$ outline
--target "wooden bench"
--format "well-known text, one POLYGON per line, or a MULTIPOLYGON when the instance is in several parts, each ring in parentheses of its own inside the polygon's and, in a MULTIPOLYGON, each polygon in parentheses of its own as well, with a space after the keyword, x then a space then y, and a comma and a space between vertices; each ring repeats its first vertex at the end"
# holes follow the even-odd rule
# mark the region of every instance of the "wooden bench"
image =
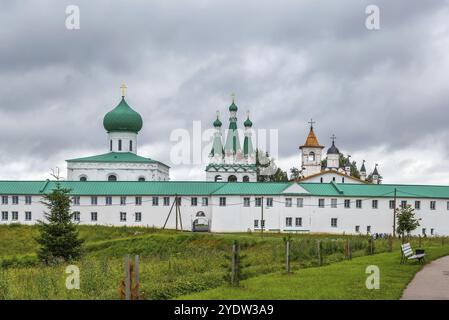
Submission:
POLYGON ((425 253, 414 253, 410 245, 410 243, 406 243, 401 245, 402 256, 401 259, 401 264, 405 263, 409 260, 416 260, 421 263, 423 263, 425 259, 425 253))

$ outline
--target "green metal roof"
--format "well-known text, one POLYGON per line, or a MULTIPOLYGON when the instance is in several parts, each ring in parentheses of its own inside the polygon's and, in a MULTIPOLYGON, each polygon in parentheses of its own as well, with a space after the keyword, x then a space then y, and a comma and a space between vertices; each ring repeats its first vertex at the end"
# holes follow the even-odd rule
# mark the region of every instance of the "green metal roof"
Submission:
MULTIPOLYGON (((213 182, 191 181, 148 181, 144 182, 134 181, 62 181, 61 185, 65 188, 71 189, 71 194, 78 195, 199 195, 288 195, 283 191, 293 184, 289 182, 213 182)), ((335 197, 358 197, 393 198, 395 187, 399 198, 426 198, 449 199, 449 186, 421 185, 399 185, 383 184, 377 185, 373 184, 297 183, 312 196, 335 197)), ((0 181, 0 194, 7 195, 37 195, 50 192, 55 186, 55 181, 0 181)), ((304 195, 304 192, 298 194, 304 195)))
POLYGON ((128 105, 123 96, 120 103, 112 110, 106 114, 103 120, 103 125, 107 132, 133 132, 138 133, 141 129, 143 125, 143 121, 141 116, 128 105))
POLYGON ((108 163, 121 162, 138 163, 158 163, 168 167, 167 165, 158 161, 148 158, 143 157, 135 154, 131 152, 109 152, 109 153, 98 155, 87 157, 73 159, 65 160, 68 162, 95 162, 108 163))

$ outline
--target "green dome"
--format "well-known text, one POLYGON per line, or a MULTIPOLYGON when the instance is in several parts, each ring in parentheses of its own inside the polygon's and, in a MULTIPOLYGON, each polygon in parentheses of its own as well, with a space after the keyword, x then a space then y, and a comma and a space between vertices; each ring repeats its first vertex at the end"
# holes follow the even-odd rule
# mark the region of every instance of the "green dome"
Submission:
POLYGON ((141 129, 143 125, 143 121, 141 116, 129 106, 123 96, 121 102, 112 110, 106 114, 103 120, 103 125, 105 129, 109 132, 114 132, 118 131, 123 132, 133 132, 138 133, 141 129))
POLYGON ((238 109, 234 102, 234 101, 233 99, 232 103, 229 108, 229 111, 237 111, 238 109))
POLYGON ((244 123, 244 126, 247 127, 252 127, 252 123, 250 119, 249 120, 249 116, 248 116, 244 123))
POLYGON ((217 115, 217 119, 213 122, 213 126, 216 127, 221 127, 222 125, 222 123, 219 119, 217 115))

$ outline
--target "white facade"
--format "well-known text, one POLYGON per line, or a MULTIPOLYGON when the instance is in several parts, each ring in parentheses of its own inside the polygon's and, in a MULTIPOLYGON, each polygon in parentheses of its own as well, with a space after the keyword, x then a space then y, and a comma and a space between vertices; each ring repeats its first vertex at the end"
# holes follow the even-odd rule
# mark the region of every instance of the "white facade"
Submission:
POLYGON ((323 170, 318 174, 311 176, 305 178, 301 180, 301 182, 308 183, 329 183, 333 181, 333 182, 338 183, 354 183, 358 184, 363 183, 361 180, 345 174, 336 172, 333 170, 323 170))
POLYGON ((131 152, 137 155, 137 133, 129 132, 108 132, 108 147, 110 152, 131 152))
POLYGON ((323 148, 317 147, 302 147, 302 172, 304 177, 306 177, 317 174, 321 172, 322 149, 323 148))
MULTIPOLYGON (((389 205, 393 198, 329 197, 284 194, 286 195, 263 195, 263 213, 265 223, 264 230, 274 232, 308 232, 357 234, 392 233, 393 217, 393 210, 389 205), (373 200, 377 201, 377 206, 373 207, 373 200)), ((180 211, 183 230, 191 230, 195 220, 199 219, 209 224, 210 232, 233 232, 260 231, 262 210, 260 203, 256 203, 262 196, 246 195, 204 195, 192 196, 186 195, 181 197, 180 211)), ((72 204, 72 210, 79 213, 79 223, 88 225, 139 226, 151 226, 162 228, 174 200, 174 196, 152 195, 137 196, 141 200, 136 202, 136 196, 126 195, 126 204, 121 204, 124 199, 119 196, 111 196, 111 204, 107 205, 107 196, 95 196, 97 205, 92 205, 92 196, 79 196, 79 204, 72 204), (92 220, 92 213, 96 213, 97 220, 92 220), (136 221, 136 214, 141 216, 141 221, 136 221), (169 202, 164 202, 164 197, 169 198, 169 202), (127 217, 123 221, 123 212, 127 217)), ((420 209, 416 209, 416 217, 421 218, 420 225, 413 233, 415 235, 424 233, 428 236, 437 235, 449 236, 449 199, 409 198, 398 198, 397 203, 404 201, 413 206, 418 200, 420 209), (434 210, 430 202, 434 201, 434 210)), ((0 224, 16 223, 33 224, 42 219, 45 208, 40 202, 42 200, 40 195, 32 195, 31 204, 25 204, 25 196, 18 196, 18 204, 13 204, 12 195, 3 195, 0 204, 1 217, 0 224), (31 221, 25 220, 25 212, 31 213, 31 221), (13 212, 17 212, 18 220, 13 220, 13 212), (8 204, 3 203, 3 197, 8 197, 8 204)), ((166 228, 175 229, 175 210, 173 209, 166 228)))
POLYGON ((129 163, 113 162, 107 163, 99 162, 68 162, 67 169, 67 180, 82 180, 83 177, 88 181, 107 181, 111 175, 114 175, 118 181, 137 181, 141 180, 148 181, 169 181, 169 169, 168 167, 157 162, 151 163, 129 163))

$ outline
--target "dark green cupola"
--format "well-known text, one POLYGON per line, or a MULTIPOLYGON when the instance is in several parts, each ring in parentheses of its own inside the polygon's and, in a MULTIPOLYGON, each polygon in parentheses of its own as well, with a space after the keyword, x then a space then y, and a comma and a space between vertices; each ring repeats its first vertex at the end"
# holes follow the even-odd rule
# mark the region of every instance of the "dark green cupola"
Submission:
POLYGON ((142 117, 128 105, 126 101, 123 92, 122 94, 122 98, 119 104, 112 110, 106 114, 103 120, 103 125, 107 132, 131 132, 138 133, 142 129, 143 123, 142 117))

